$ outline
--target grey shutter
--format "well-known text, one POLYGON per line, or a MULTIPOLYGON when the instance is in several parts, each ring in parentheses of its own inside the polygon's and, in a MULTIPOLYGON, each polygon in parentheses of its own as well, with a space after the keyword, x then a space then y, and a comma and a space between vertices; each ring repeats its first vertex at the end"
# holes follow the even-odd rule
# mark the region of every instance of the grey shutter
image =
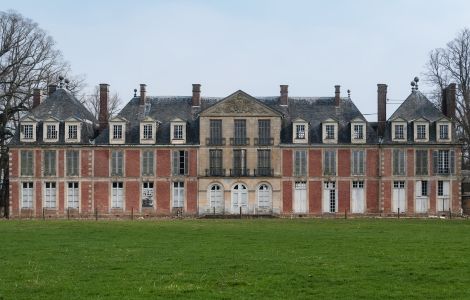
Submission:
POLYGON ((455 170, 455 151, 453 150, 450 151, 449 166, 450 170, 450 174, 454 174, 455 170))
POLYGON ((179 171, 179 151, 173 151, 173 175, 178 175, 179 171))
POLYGON ((184 151, 184 175, 188 175, 188 151, 184 151))
POLYGON ((297 176, 301 175, 300 174, 300 151, 296 151, 294 152, 295 154, 295 160, 294 169, 295 167, 294 174, 297 176))
POLYGON ((435 150, 433 152, 433 173, 436 174, 438 173, 438 152, 439 151, 435 150))
POLYGON ((148 153, 149 157, 148 162, 148 173, 149 175, 153 175, 154 173, 154 155, 153 151, 149 151, 148 153))
POLYGON ((304 151, 301 151, 301 160, 300 165, 301 175, 305 176, 306 174, 306 169, 307 165, 306 158, 306 151, 302 150, 304 151))
POLYGON ((404 150, 400 150, 399 152, 400 162, 400 175, 405 175, 405 152, 404 150))
POLYGON ((331 171, 332 175, 336 175, 336 152, 332 151, 331 154, 332 157, 331 162, 331 171))
POLYGON ((398 161, 398 151, 399 150, 395 149, 393 151, 393 175, 398 175, 398 166, 399 168, 398 161))
POLYGON ((123 175, 123 153, 124 152, 120 151, 118 153, 118 175, 123 175))
POLYGON ((359 151, 359 174, 362 175, 364 174, 364 151, 359 151))

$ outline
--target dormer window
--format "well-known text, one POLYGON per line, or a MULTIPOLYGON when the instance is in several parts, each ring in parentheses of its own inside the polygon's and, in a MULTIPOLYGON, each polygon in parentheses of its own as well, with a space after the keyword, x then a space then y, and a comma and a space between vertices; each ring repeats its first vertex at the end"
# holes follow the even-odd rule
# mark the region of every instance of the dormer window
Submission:
POLYGON ((70 143, 76 143, 80 142, 81 132, 81 120, 78 119, 74 117, 71 117, 65 120, 65 142, 70 143))
POLYGON ((449 129, 448 131, 449 126, 447 125, 441 125, 443 124, 439 125, 439 138, 442 140, 448 140, 449 138, 449 129))
POLYGON ((44 121, 43 128, 43 138, 44 142, 57 142, 59 138, 58 136, 59 124, 59 120, 56 119, 52 117, 50 117, 44 121))
POLYGON ((122 130, 123 132, 122 127, 124 126, 120 125, 113 125, 113 138, 114 140, 118 140, 122 139, 122 130))
POLYGON ((308 131, 309 133, 308 125, 307 121, 304 120, 300 118, 298 118, 293 121, 293 134, 292 132, 293 138, 293 143, 299 143, 304 144, 309 142, 308 139, 308 131))
POLYGON ((418 142, 428 142, 429 140, 429 122, 427 119, 423 118, 418 118, 420 119, 413 121, 414 127, 414 140, 418 142))
POLYGON ((301 124, 302 125, 296 125, 296 139, 305 139, 305 125, 301 124))
POLYGON ((171 121, 171 133, 170 131, 171 137, 171 143, 174 144, 182 144, 186 143, 186 122, 181 119, 177 118, 171 121))
POLYGON ((417 125, 417 139, 426 139, 426 126, 424 125, 417 125))
POLYGON ((154 144, 156 140, 157 122, 152 118, 147 116, 147 117, 142 120, 141 119, 140 128, 140 143, 143 144, 154 144))
POLYGON ((20 141, 25 142, 32 142, 36 141, 36 124, 37 124, 36 120, 29 116, 28 116, 20 120, 20 141))
POLYGON ((22 125, 21 130, 22 128, 23 138, 25 140, 33 140, 34 137, 33 132, 34 126, 32 124, 28 124, 26 125, 22 125))
POLYGON ((326 134, 325 139, 331 140, 335 138, 335 126, 333 125, 325 125, 326 134))
POLYGON ((78 137, 78 125, 68 125, 67 135, 67 139, 72 140, 76 140, 78 137))
POLYGON ((47 127, 47 137, 45 138, 50 139, 57 139, 57 130, 56 125, 46 125, 47 127))
POLYGON ((122 117, 118 116, 116 116, 109 121, 109 142, 112 144, 123 144, 125 143, 125 139, 126 127, 127 120, 122 117))
MULTIPOLYGON (((395 117, 392 121, 391 125, 392 133, 391 132, 392 141, 401 142, 406 141, 407 139, 407 121, 399 117, 395 117)), ((415 126, 419 123, 415 122, 414 122, 415 126)), ((418 131, 414 130, 415 134, 418 131)))
POLYGON ((395 130, 395 136, 394 138, 398 140, 400 140, 404 139, 404 125, 398 124, 394 126, 395 130))
POLYGON ((143 125, 143 138, 144 140, 148 140, 153 138, 153 128, 151 124, 147 124, 143 125))
POLYGON ((322 124, 322 133, 323 131, 322 137, 323 143, 337 143, 338 139, 338 124, 336 120, 331 118, 326 119, 322 124))
POLYGON ((436 140, 439 142, 450 142, 452 139, 451 123, 449 119, 445 118, 442 118, 442 119, 436 122, 436 140))
POLYGON ((364 119, 357 117, 351 121, 351 143, 365 143, 366 141, 366 123, 364 119))
POLYGON ((183 139, 183 125, 174 125, 174 132, 173 130, 174 134, 173 139, 183 139))
POLYGON ((363 133, 364 126, 362 125, 353 125, 353 139, 357 140, 361 140, 364 139, 364 131, 363 133))

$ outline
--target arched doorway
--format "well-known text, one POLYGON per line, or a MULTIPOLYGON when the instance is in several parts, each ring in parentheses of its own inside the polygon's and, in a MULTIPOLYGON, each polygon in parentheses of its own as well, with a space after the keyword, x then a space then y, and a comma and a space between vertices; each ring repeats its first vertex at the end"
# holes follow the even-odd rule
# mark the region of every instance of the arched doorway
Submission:
POLYGON ((232 189, 232 213, 239 213, 240 211, 240 207, 242 208, 242 212, 247 212, 248 206, 248 191, 246 185, 239 183, 240 184, 235 184, 232 189))
POLYGON ((271 187, 267 184, 262 183, 264 184, 259 185, 257 193, 258 213, 272 213, 272 191, 271 187))
POLYGON ((212 212, 218 213, 222 213, 224 210, 224 203, 223 190, 220 184, 212 184, 209 188, 208 195, 209 193, 209 203, 211 211, 212 212))

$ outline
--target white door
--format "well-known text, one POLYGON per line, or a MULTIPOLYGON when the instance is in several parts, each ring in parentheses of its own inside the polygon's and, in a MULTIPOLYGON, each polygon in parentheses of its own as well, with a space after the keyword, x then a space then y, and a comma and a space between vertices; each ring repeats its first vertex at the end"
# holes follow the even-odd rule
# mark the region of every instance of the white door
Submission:
POLYGON ((67 196, 67 201, 68 208, 78 209, 79 207, 79 195, 78 182, 70 182, 68 183, 67 196))
POLYGON ((46 182, 45 185, 45 196, 44 207, 47 208, 56 208, 56 183, 54 182, 46 182))
POLYGON ((416 199, 415 210, 416 213, 426 213, 428 210, 428 182, 426 181, 416 181, 416 188, 415 195, 416 199))
POLYGON ((112 199, 111 208, 115 209, 122 208, 123 208, 123 183, 121 182, 113 182, 112 191, 112 199))
POLYGON ((22 195, 22 208, 33 208, 33 182, 23 182, 22 195))
POLYGON ((266 213, 270 213, 272 209, 272 197, 271 188, 266 184, 261 184, 258 189, 258 211, 261 212, 266 213))
POLYGON ((297 213, 307 213, 306 196, 306 182, 295 182, 294 199, 294 212, 297 213))
POLYGON ((437 208, 438 211, 448 211, 450 206, 449 207, 450 199, 450 182, 448 181, 438 181, 438 195, 437 199, 438 203, 437 208))
POLYGON ((183 208, 184 206, 184 182, 174 182, 173 193, 173 208, 183 208))
POLYGON ((145 208, 150 208, 154 206, 154 183, 152 182, 143 182, 142 187, 142 207, 145 208))
POLYGON ((365 196, 364 189, 364 181, 353 181, 352 186, 353 184, 352 191, 352 205, 351 212, 354 213, 364 213, 365 204, 365 199, 364 194, 365 196))
POLYGON ((328 182, 324 182, 323 201, 323 212, 327 212, 332 213, 337 212, 338 207, 337 203, 336 186, 335 182, 334 182, 326 181, 328 182))
POLYGON ((392 208, 392 212, 397 213, 399 212, 402 213, 406 211, 406 207, 405 186, 405 182, 403 181, 394 181, 393 192, 392 208))
POLYGON ((209 200, 211 211, 212 212, 215 210, 216 213, 222 213, 224 210, 224 205, 223 192, 221 186, 217 184, 215 184, 210 187, 209 192, 209 200))
POLYGON ((246 186, 242 184, 237 184, 233 187, 232 194, 232 212, 235 214, 240 212, 240 207, 242 208, 242 212, 247 212, 248 208, 248 192, 246 186))

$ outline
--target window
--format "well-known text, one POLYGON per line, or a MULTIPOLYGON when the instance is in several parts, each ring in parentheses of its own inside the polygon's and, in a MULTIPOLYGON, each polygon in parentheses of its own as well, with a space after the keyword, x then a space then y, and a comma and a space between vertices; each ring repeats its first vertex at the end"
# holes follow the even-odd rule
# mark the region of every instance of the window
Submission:
POLYGON ((45 188, 44 197, 45 195, 44 202, 44 207, 47 208, 55 208, 56 206, 56 183, 54 182, 46 182, 45 184, 45 188))
POLYGON ((270 120, 258 120, 258 145, 270 145, 271 143, 271 139, 270 120))
POLYGON ((151 150, 146 150, 142 152, 142 176, 150 176, 154 175, 154 152, 151 150))
POLYGON ((353 150, 352 153, 352 175, 365 175, 365 167, 364 169, 365 161, 365 151, 363 150, 353 150))
POLYGON ((296 125, 296 139, 305 139, 305 125, 301 124, 300 125, 296 125))
POLYGON ((69 182, 68 184, 67 197, 67 202, 68 208, 78 209, 79 207, 79 183, 77 182, 69 182))
POLYGON ((222 145, 222 120, 210 120, 210 140, 209 144, 212 145, 222 145))
POLYGON ((363 130, 364 125, 355 125, 353 126, 354 130, 354 134, 353 139, 360 139, 360 140, 364 139, 364 135, 363 130))
POLYGON ((449 138, 449 126, 447 125, 439 125, 439 138, 442 140, 448 140, 449 138))
MULTIPOLYGON (((151 124, 146 124, 144 125, 143 126, 143 139, 148 140, 153 139, 153 125, 151 124)), ((182 132, 181 133, 182 135, 182 132)))
POLYGON ((417 139, 421 140, 425 140, 426 138, 426 125, 416 125, 417 135, 417 139))
POLYGON ((22 125, 21 127, 23 134, 23 139, 28 140, 32 140, 34 138, 33 131, 33 125, 22 125))
POLYGON ((209 159, 210 167, 209 172, 210 170, 210 176, 224 176, 224 171, 222 168, 222 150, 218 149, 213 149, 209 150, 209 159))
POLYGON ((47 150, 45 151, 44 152, 44 176, 55 176, 56 174, 56 151, 54 150, 47 150))
POLYGON ((325 139, 331 140, 335 139, 335 125, 325 125, 326 134, 325 139))
POLYGON ((118 140, 122 139, 123 138, 122 131, 122 127, 124 126, 120 125, 113 125, 113 139, 118 140))
POLYGON ((152 182, 143 182, 142 185, 142 207, 150 208, 154 206, 154 183, 152 182))
POLYGON ((270 186, 269 186, 265 184, 261 184, 258 188, 258 208, 261 209, 270 209, 272 206, 272 194, 270 186))
POLYGON ((33 182, 23 182, 22 185, 22 192, 21 190, 22 200, 21 207, 23 208, 32 209, 33 207, 33 182))
POLYGON ((173 208, 183 208, 184 206, 184 182, 174 182, 173 185, 173 208))
POLYGON ((336 182, 332 181, 327 181, 325 182, 324 183, 324 211, 326 212, 333 213, 337 212, 338 202, 337 204, 336 186, 336 182))
POLYGON ((428 175, 428 151, 426 150, 416 150, 415 165, 415 171, 416 175, 428 175))
POLYGON ((332 150, 325 150, 324 153, 324 175, 336 175, 336 151, 332 150))
POLYGON ((173 175, 188 175, 188 152, 183 150, 176 150, 178 151, 173 151, 173 175))
POLYGON ((272 176, 271 161, 271 150, 267 149, 261 149, 263 150, 258 150, 258 162, 257 166, 258 168, 255 175, 260 176, 272 176))
POLYGON ((68 125, 68 139, 71 140, 77 140, 78 138, 78 125, 68 125))
POLYGON ((443 181, 438 181, 438 196, 444 196, 444 188, 443 181))
POLYGON ((77 150, 67 150, 66 153, 66 175, 69 176, 78 176, 79 174, 79 151, 77 150))
POLYGON ((248 171, 246 168, 246 150, 244 149, 234 149, 233 152, 233 169, 231 173, 232 176, 248 176, 248 171))
POLYGON ((122 209, 123 207, 123 182, 113 182, 112 185, 112 189, 111 208, 114 209, 122 209))
POLYGON ((33 151, 27 150, 28 151, 24 150, 26 151, 21 151, 21 175, 24 176, 33 176, 34 173, 33 168, 33 151))
POLYGON ((111 176, 123 176, 123 151, 117 150, 113 150, 115 151, 112 151, 111 170, 111 176))
POLYGON ((428 181, 421 181, 421 196, 428 196, 428 181))
POLYGON ((57 139, 57 125, 47 125, 46 127, 47 135, 46 133, 46 138, 49 140, 53 140, 57 139))
POLYGON ((305 150, 296 150, 294 153, 294 176, 306 176, 307 174, 307 160, 306 155, 307 157, 307 151, 305 150))
POLYGON ((242 119, 244 120, 234 120, 234 136, 233 145, 246 145, 247 143, 246 130, 246 120, 242 119))
POLYGON ((404 126, 405 125, 397 124, 394 126, 395 130, 395 139, 401 140, 404 139, 404 126))
POLYGON ((174 125, 174 134, 173 138, 176 139, 183 139, 183 125, 174 125))
POLYGON ((393 175, 400 175, 404 176, 405 174, 405 150, 398 149, 394 149, 393 152, 393 175))
POLYGON ((443 175, 453 174, 454 172, 455 151, 443 150, 437 150, 439 151, 434 151, 434 165, 435 173, 443 175))

